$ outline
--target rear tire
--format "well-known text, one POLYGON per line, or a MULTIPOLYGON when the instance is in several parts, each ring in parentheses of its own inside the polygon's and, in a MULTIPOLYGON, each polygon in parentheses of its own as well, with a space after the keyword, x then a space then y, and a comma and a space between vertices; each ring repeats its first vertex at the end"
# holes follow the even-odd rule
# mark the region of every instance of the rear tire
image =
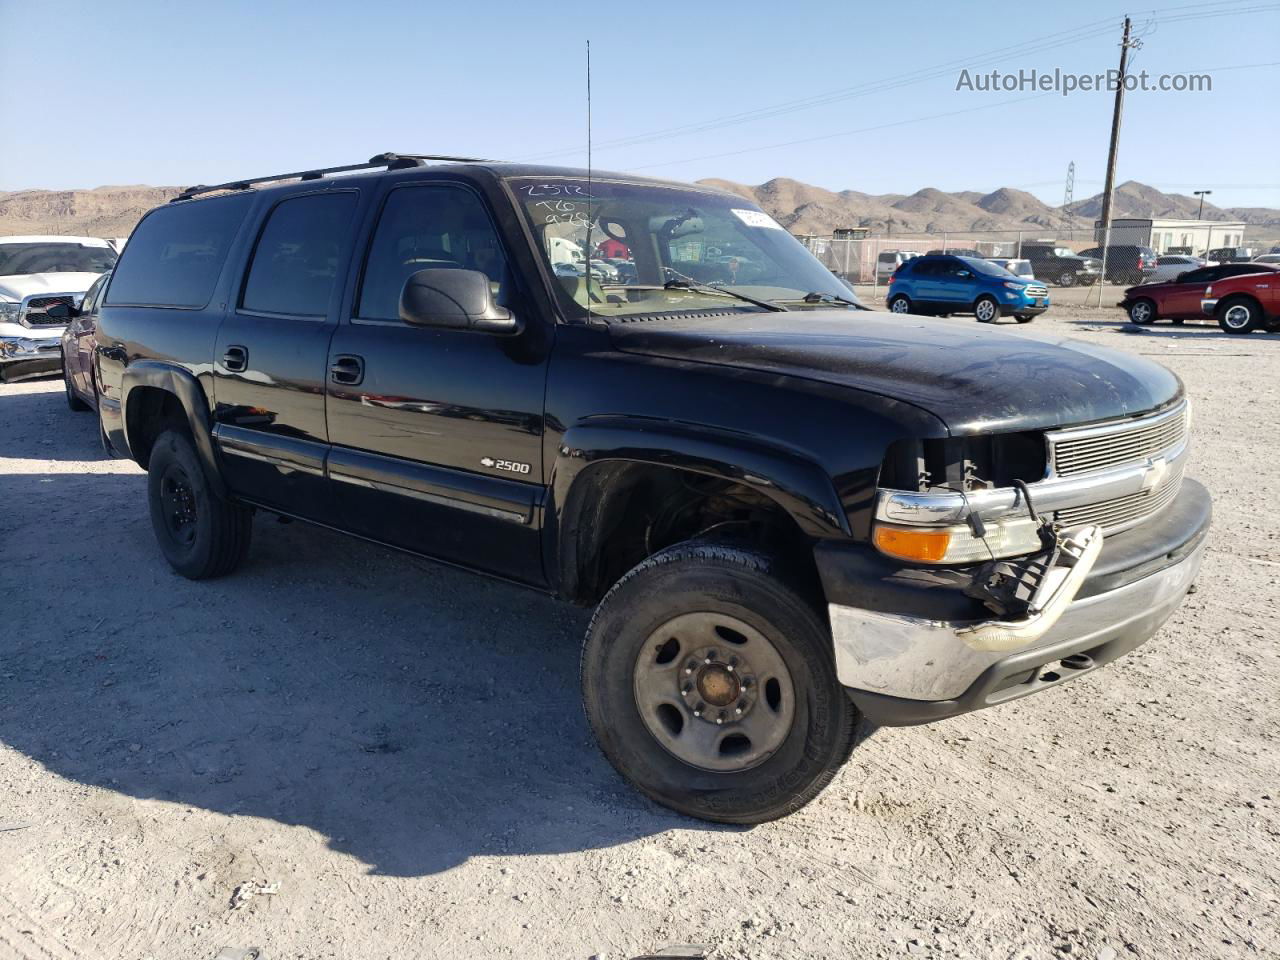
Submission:
POLYGON ((1071 287, 1077 284, 1077 274, 1073 271, 1063 271, 1058 277, 1056 281, 1057 285, 1064 287, 1071 287))
POLYGON ((997 321, 1000 315, 1000 308, 998 302, 992 297, 985 295, 978 298, 974 304, 974 314, 978 321, 984 323, 993 323, 997 321))
POLYGON ((1137 325, 1148 325, 1154 323, 1158 316, 1155 302, 1148 298, 1143 297, 1133 302, 1128 309, 1128 317, 1131 322, 1137 325))
POLYGON ((151 452, 148 468, 148 497, 153 528, 162 552, 172 567, 183 576, 195 580, 213 578, 230 573, 244 560, 250 544, 252 511, 248 508, 220 497, 211 488, 191 439, 185 432, 169 428, 158 437, 151 452))
POLYGON ((707 541, 690 541, 664 549, 629 571, 602 600, 587 631, 580 668, 585 712, 604 754, 619 773, 654 801, 690 816, 723 823, 756 824, 787 815, 807 804, 828 784, 854 747, 859 716, 836 676, 829 629, 813 604, 782 580, 782 564, 752 549, 707 541))
POLYGON ((888 305, 890 312, 901 314, 912 313, 912 307, 910 299, 904 295, 896 295, 889 300, 888 305))
POLYGON ((1265 324, 1265 318, 1259 304, 1248 296, 1234 296, 1228 298, 1218 305, 1216 312, 1216 318, 1222 330, 1229 334, 1248 334, 1265 324))
POLYGON ((1035 319, 1034 315, 1015 315, 1016 321, 1020 324, 1026 324, 1031 322, 1035 319))

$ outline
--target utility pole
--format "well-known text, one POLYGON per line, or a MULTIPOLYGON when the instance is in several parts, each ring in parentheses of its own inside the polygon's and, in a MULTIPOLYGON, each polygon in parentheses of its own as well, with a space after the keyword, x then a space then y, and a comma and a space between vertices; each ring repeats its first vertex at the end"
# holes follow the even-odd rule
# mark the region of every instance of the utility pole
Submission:
POLYGON ((1124 20, 1119 67, 1119 74, 1115 95, 1108 160, 1107 164, 1101 216, 1103 227, 1102 264, 1102 274, 1099 280, 1098 308, 1101 307, 1106 279, 1107 257, 1111 233, 1113 192, 1127 71, 1128 52, 1133 42, 1130 37, 1131 27, 1130 18, 1126 16, 1124 20))
POLYGON ((1204 200, 1205 195, 1211 194, 1212 190, 1200 190, 1198 191, 1194 191, 1194 194, 1200 197, 1198 215, 1197 219, 1202 219, 1204 200))
POLYGON ((1063 214, 1067 217, 1068 223, 1069 239, 1074 240, 1073 233, 1074 219, 1068 209, 1073 200, 1073 194, 1075 170, 1075 166, 1074 161, 1070 161, 1068 166, 1064 191, 1063 214))

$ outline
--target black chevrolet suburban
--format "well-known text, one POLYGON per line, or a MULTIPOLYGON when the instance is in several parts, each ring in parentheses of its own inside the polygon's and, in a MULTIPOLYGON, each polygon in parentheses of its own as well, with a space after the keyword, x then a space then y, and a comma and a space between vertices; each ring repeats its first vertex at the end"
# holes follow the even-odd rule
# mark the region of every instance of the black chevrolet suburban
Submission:
POLYGON ((190 189, 142 218, 102 298, 93 351, 104 442, 148 470, 149 511, 161 551, 179 574, 196 579, 230 574, 247 554, 254 511, 301 519, 595 606, 580 664, 585 711, 608 760, 652 799, 701 818, 751 824, 796 811, 823 788, 868 729, 938 720, 1047 689, 1100 668, 1148 639, 1173 612, 1198 573, 1211 511, 1206 490, 1183 475, 1189 441, 1189 406, 1180 380, 1154 362, 1048 336, 1011 335, 961 322, 870 312, 769 215, 735 194, 624 175, 384 153, 367 163, 190 189), (635 265, 625 276, 592 267, 603 249, 635 265))

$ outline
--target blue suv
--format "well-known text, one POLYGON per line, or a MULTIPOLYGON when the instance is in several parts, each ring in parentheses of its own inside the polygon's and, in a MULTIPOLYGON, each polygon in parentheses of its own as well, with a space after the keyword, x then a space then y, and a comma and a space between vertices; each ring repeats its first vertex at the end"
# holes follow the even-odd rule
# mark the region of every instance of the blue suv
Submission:
POLYGON ((887 304, 891 312, 947 316, 953 313, 973 313, 980 322, 992 323, 1002 316, 1014 316, 1019 323, 1029 322, 1050 307, 1047 287, 1039 281, 1018 276, 984 259, 947 255, 929 255, 909 260, 897 269, 889 281, 887 304))

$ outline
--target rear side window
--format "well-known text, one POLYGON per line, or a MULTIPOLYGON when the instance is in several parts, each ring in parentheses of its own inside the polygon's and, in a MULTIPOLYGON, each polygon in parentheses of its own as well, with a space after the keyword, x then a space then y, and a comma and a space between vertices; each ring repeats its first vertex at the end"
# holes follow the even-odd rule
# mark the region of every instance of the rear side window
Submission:
POLYGON ((253 199, 248 193, 199 201, 185 201, 157 209, 143 219, 132 235, 117 265, 104 302, 108 305, 156 306, 198 309, 208 304, 230 247, 253 199))
POLYGON ((273 208, 261 232, 246 279, 240 306, 246 311, 297 316, 323 317, 327 314, 330 300, 339 272, 339 257, 357 204, 357 193, 347 192, 314 194, 284 200, 273 208))

